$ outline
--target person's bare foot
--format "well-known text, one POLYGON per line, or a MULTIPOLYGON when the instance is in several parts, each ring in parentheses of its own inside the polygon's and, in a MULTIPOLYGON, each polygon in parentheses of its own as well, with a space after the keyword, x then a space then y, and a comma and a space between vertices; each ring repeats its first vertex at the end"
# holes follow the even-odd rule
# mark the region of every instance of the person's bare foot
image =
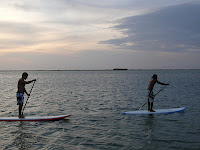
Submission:
POLYGON ((156 112, 154 110, 150 110, 150 112, 156 112))
POLYGON ((24 116, 22 115, 17 116, 20 118, 24 118, 24 116))

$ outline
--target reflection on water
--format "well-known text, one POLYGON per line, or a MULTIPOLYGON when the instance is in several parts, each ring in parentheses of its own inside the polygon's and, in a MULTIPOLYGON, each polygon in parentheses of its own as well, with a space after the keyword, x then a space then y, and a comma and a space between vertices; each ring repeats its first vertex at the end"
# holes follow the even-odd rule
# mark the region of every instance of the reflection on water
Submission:
POLYGON ((35 134, 33 132, 29 133, 26 129, 25 126, 27 125, 23 122, 19 122, 19 125, 18 123, 16 134, 15 134, 16 136, 14 140, 14 143, 12 144, 16 145, 17 148, 19 148, 19 150, 25 150, 29 148, 34 142, 34 138, 36 137, 32 136, 35 134))
MULTIPOLYGON (((0 122, 0 149, 38 149, 42 150, 51 149, 67 149, 71 150, 78 149, 107 149, 111 150, 120 149, 137 150, 150 149, 181 149, 200 148, 200 142, 196 139, 200 139, 199 128, 200 120, 193 118, 199 115, 200 105, 197 105, 200 88, 200 71, 176 70, 137 70, 133 71, 40 71, 29 71, 29 79, 38 79, 34 87, 26 107, 25 116, 47 116, 68 114, 72 114, 69 119, 51 122, 0 122), (169 86, 156 97, 154 109, 183 106, 187 107, 184 115, 177 113, 165 115, 155 115, 133 116, 121 115, 122 112, 139 109, 146 101, 146 89, 151 76, 157 73, 161 81, 168 83, 169 79, 176 86, 169 86), (190 131, 187 130, 190 126, 190 131)), ((17 116, 18 109, 15 96, 17 82, 21 75, 21 71, 0 72, 0 89, 2 92, 0 99, 0 117, 17 116)), ((32 85, 27 85, 27 91, 30 91, 32 85)), ((161 86, 156 85, 155 92, 159 90, 161 86)))
POLYGON ((154 115, 150 114, 151 115, 148 115, 147 119, 145 123, 145 124, 147 127, 147 134, 148 132, 150 136, 151 135, 153 131, 154 126, 155 124, 154 115))

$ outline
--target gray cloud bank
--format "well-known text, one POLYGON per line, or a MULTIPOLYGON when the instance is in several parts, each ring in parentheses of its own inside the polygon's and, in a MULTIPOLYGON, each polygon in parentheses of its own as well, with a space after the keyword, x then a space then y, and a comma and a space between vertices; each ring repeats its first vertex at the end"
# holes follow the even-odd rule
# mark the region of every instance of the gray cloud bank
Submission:
POLYGON ((141 15, 128 17, 122 19, 118 21, 118 25, 114 26, 113 28, 122 32, 125 36, 121 38, 106 40, 108 41, 101 41, 100 44, 109 44, 119 46, 120 48, 127 49, 147 51, 152 51, 175 52, 200 52, 200 21, 199 17, 200 13, 200 2, 196 2, 194 3, 188 3, 179 5, 171 6, 166 7, 156 11, 141 15))

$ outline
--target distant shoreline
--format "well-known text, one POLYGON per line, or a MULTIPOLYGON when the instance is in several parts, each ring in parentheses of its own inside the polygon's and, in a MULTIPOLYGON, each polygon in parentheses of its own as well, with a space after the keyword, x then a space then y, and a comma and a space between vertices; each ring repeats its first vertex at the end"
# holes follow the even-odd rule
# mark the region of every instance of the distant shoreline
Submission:
POLYGON ((99 69, 95 70, 67 70, 61 69, 55 70, 57 69, 53 70, 55 69, 39 70, 41 69, 37 70, 0 70, 1 71, 144 71, 159 70, 164 70, 162 71, 167 70, 200 70, 200 69, 101 69, 97 70, 99 69))

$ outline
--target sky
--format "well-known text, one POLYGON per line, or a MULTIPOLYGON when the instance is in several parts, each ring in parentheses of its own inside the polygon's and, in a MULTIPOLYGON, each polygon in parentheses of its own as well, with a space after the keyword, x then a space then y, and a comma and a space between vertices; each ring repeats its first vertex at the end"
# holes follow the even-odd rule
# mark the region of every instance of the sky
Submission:
POLYGON ((0 70, 97 70, 118 68, 137 69, 200 69, 200 1, 198 0, 102 0, 15 0, 0 0, 0 70))

